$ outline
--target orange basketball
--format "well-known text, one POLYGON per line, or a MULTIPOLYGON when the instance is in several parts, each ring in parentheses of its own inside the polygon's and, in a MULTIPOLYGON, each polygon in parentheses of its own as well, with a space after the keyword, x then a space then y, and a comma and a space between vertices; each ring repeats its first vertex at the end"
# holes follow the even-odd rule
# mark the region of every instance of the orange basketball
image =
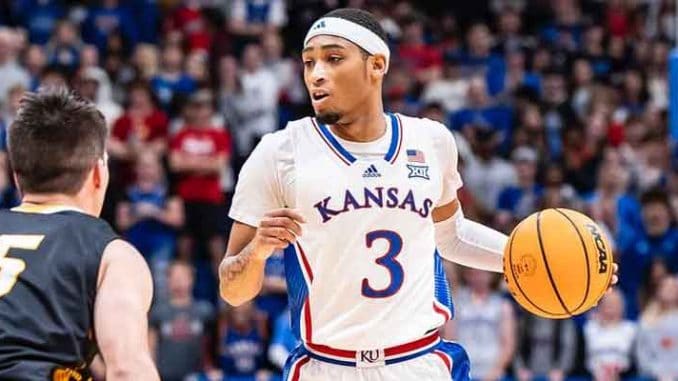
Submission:
POLYGON ((583 313, 596 305, 610 284, 613 273, 613 258, 609 241, 599 226, 588 217, 576 211, 558 208, 542 210, 527 217, 517 225, 511 234, 503 257, 504 276, 512 295, 520 305, 533 314, 547 318, 560 319, 583 313))

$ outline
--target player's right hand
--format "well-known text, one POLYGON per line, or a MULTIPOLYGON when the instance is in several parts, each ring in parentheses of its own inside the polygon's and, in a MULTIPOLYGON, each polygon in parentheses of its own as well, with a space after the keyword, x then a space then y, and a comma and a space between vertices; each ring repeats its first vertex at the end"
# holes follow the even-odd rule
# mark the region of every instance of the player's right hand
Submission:
POLYGON ((272 255, 275 251, 284 249, 291 243, 295 242, 298 236, 302 234, 301 224, 306 222, 298 211, 292 209, 285 208, 269 211, 260 222, 253 240, 253 249, 256 254, 263 258, 267 258, 272 255))

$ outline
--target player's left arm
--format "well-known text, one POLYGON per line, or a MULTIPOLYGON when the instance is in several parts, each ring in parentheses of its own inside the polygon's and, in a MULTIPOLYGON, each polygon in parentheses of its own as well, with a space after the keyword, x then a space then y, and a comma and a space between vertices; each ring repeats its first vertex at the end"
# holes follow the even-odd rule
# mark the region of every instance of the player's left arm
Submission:
POLYGON ((443 190, 441 196, 432 212, 432 217, 435 224, 435 231, 436 243, 439 254, 445 259, 468 267, 495 272, 502 272, 503 264, 502 260, 504 248, 508 240, 506 235, 491 228, 465 218, 460 203, 457 198, 457 191, 463 184, 457 168, 458 162, 458 153, 456 144, 453 136, 445 126, 436 123, 431 129, 437 136, 433 137, 437 150, 437 155, 441 168, 443 190))
MULTIPOLYGON (((457 168, 458 162, 458 153, 454 137, 444 125, 439 124, 433 129, 438 129, 439 136, 434 138, 438 145, 438 159, 441 164, 443 191, 436 208, 432 210, 432 218, 435 224, 435 235, 437 248, 440 255, 447 260, 469 267, 492 272, 503 272, 503 253, 508 241, 508 236, 496 230, 465 218, 459 201, 457 197, 457 191, 463 184, 457 168)), ((618 282, 618 265, 613 263, 613 273, 610 288, 618 282)))
POLYGON ((106 379, 115 380, 160 380, 149 351, 148 334, 148 311, 152 300, 153 288, 151 275, 145 260, 133 246, 123 240, 114 240, 108 244, 104 251, 100 265, 97 294, 94 309, 95 333, 100 352, 106 367, 106 379))
POLYGON ((436 246, 440 255, 447 260, 472 268, 501 273, 503 265, 503 252, 508 239, 506 235, 491 228, 465 218, 458 200, 454 200, 433 210, 432 215, 435 225, 436 246))

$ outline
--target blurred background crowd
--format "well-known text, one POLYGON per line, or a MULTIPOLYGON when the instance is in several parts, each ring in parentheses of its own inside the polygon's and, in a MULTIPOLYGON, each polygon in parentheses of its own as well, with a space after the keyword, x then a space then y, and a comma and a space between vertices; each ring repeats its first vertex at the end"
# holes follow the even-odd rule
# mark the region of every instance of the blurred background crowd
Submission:
POLYGON ((260 137, 312 112, 302 79, 299 53, 304 34, 316 17, 343 5, 373 11, 387 32, 393 59, 384 86, 385 109, 443 121, 456 136, 464 185, 459 194, 466 216, 508 233, 523 218, 541 208, 564 207, 583 211, 602 225, 612 239, 621 283, 591 313, 568 320, 543 320, 522 312, 505 293, 500 277, 447 264, 457 308, 455 320, 442 329, 444 336, 461 342, 470 354, 475 379, 491 381, 512 377, 520 381, 578 379, 617 380, 622 378, 678 380, 678 154, 668 128, 668 56, 676 42, 675 5, 669 0, 497 0, 418 2, 402 0, 112 0, 90 1, 44 0, 0 0, 0 207, 10 208, 19 202, 6 155, 6 131, 14 117, 22 93, 51 85, 69 86, 97 104, 110 125, 109 151, 112 181, 103 216, 142 252, 151 267, 157 292, 150 318, 152 345, 163 380, 277 380, 288 352, 297 344, 290 332, 282 256, 276 254, 267 264, 263 293, 252 303, 232 309, 218 300, 216 271, 230 228, 227 210, 238 171, 260 137))

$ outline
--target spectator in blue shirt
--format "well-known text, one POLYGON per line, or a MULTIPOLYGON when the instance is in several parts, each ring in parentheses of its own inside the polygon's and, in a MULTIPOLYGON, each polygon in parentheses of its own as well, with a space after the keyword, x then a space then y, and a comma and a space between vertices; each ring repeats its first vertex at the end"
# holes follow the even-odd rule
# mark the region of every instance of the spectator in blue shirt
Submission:
POLYGON ((162 166, 158 157, 153 151, 143 151, 137 158, 135 183, 126 190, 126 201, 118 203, 116 220, 118 226, 124 233, 125 238, 135 246, 149 262, 151 270, 154 275, 156 294, 162 298, 166 296, 165 274, 169 261, 173 258, 176 244, 177 229, 181 228, 184 221, 183 204, 181 199, 168 193, 168 187, 163 178, 162 166))
MULTIPOLYGON (((594 176, 597 180, 596 188, 583 198, 587 203, 589 215, 612 232, 619 232, 619 229, 626 231, 627 229, 625 225, 632 225, 637 218, 631 218, 624 209, 628 209, 629 203, 635 201, 635 197, 627 192, 629 185, 629 173, 618 150, 612 149, 608 149, 604 152, 603 159, 594 176)), ((640 207, 634 209, 633 213, 640 215, 640 207)))
POLYGON ((120 5, 118 0, 102 0, 101 6, 92 8, 89 12, 82 26, 82 32, 83 38, 87 43, 94 44, 102 55, 106 53, 108 46, 109 38, 114 34, 119 34, 126 43, 128 50, 132 50, 138 39, 138 31, 136 22, 131 13, 127 9, 120 5))
POLYGON ((29 42, 42 45, 50 39, 58 21, 65 16, 65 10, 61 0, 16 0, 12 2, 13 8, 14 17, 28 32, 29 42))
POLYGON ((620 266, 619 274, 620 282, 620 287, 624 293, 629 307, 627 313, 630 318, 636 318, 638 314, 638 292, 642 283, 644 274, 648 273, 654 259, 662 260, 671 273, 678 273, 678 228, 666 193, 661 190, 653 189, 644 193, 641 197, 643 228, 629 233, 634 235, 620 242, 618 262, 620 266))
POLYGON ((541 104, 547 149, 551 160, 557 160, 562 157, 564 148, 563 138, 564 132, 571 125, 574 120, 575 115, 569 102, 569 95, 564 74, 554 66, 544 72, 542 84, 542 100, 541 104))
POLYGON ((47 58, 50 65, 58 66, 63 68, 67 71, 73 73, 80 65, 80 52, 83 45, 77 30, 76 26, 69 21, 60 21, 57 25, 53 36, 46 47, 47 58))
POLYGON ((623 75, 623 80, 620 109, 624 111, 625 114, 638 117, 642 116, 649 98, 649 94, 647 90, 647 80, 642 70, 638 68, 628 68, 623 75))
POLYGON ((138 30, 138 41, 141 42, 154 44, 157 43, 158 37, 158 24, 160 17, 160 11, 158 1, 154 0, 134 0, 126 2, 132 14, 133 14, 138 30))
POLYGON ((496 95, 503 87, 503 79, 506 69, 506 65, 503 58, 499 55, 492 53, 491 48, 492 35, 491 35, 488 27, 483 23, 478 23, 471 26, 467 34, 467 48, 461 53, 459 58, 463 71, 466 76, 474 76, 479 75, 484 76, 487 83, 487 87, 490 95, 496 95))
POLYGON ((541 81, 539 76, 526 70, 525 61, 525 54, 519 50, 514 50, 506 53, 506 57, 507 67, 500 79, 495 85, 496 89, 490 89, 490 93, 495 94, 503 93, 510 95, 515 91, 521 88, 526 88, 532 90, 536 94, 540 94, 541 90, 541 81))
POLYGON ((603 45, 605 34, 603 27, 599 25, 593 25, 586 30, 582 55, 590 62, 596 78, 601 79, 607 79, 611 73, 612 67, 612 63, 603 45))
POLYGON ((242 49, 247 42, 259 38, 267 32, 275 32, 287 23, 287 14, 286 5, 284 0, 236 0, 228 2, 225 11, 230 16, 229 25, 229 29, 239 42, 238 46, 242 49))
POLYGON ((498 31, 496 39, 496 43, 494 49, 497 53, 503 54, 510 51, 520 50, 529 48, 533 46, 535 42, 531 37, 527 35, 522 31, 523 23, 521 11, 514 8, 508 7, 500 12, 502 13, 497 15, 497 21, 498 31))
POLYGON ((567 52, 572 52, 578 49, 582 45, 583 25, 581 18, 581 10, 576 2, 552 2, 554 15, 554 20, 549 23, 542 29, 540 34, 541 38, 555 49, 567 52))
POLYGON ((219 348, 219 363, 226 380, 233 381, 255 381, 262 368, 265 356, 265 338, 264 330, 256 317, 256 313, 253 303, 249 302, 240 306, 230 308, 223 314, 220 323, 219 348))
POLYGON ((179 96, 188 97, 196 88, 196 82, 183 70, 184 52, 177 46, 173 45, 169 45, 162 51, 162 62, 160 72, 151 78, 151 85, 162 106, 166 112, 171 111, 172 107, 176 101, 175 97, 179 96))
POLYGON ((483 125, 488 126, 499 133, 499 139, 502 143, 502 149, 506 148, 510 142, 512 122, 512 112, 510 108, 493 105, 487 92, 487 87, 485 81, 480 77, 475 77, 470 80, 467 95, 467 106, 464 108, 452 114, 450 124, 454 130, 464 130, 468 128, 472 125, 483 125))
POLYGON ((532 148, 524 146, 515 149, 512 155, 513 164, 517 175, 517 184, 506 187, 500 192, 497 204, 497 212, 495 221, 500 230, 509 231, 516 223, 534 212, 540 204, 543 192, 543 188, 536 181, 537 165, 538 157, 536 151, 532 148))

